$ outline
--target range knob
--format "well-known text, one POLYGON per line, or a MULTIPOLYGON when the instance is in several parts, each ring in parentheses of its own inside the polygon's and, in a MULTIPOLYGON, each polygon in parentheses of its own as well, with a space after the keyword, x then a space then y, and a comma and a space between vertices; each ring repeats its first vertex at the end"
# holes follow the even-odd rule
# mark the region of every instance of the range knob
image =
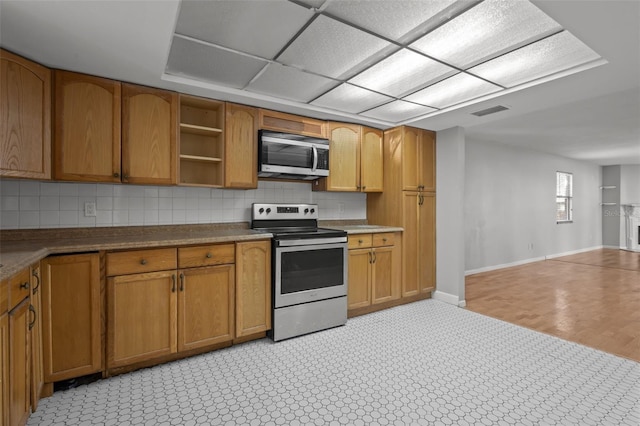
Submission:
POLYGON ((261 214, 264 212, 264 208, 261 208, 258 210, 260 215, 261 214))
POLYGON ((266 212, 268 215, 271 211, 271 209, 269 208, 268 209, 267 207, 266 212))
POLYGON ((315 209, 313 208, 309 211, 313 214, 315 211, 315 209))
POLYGON ((304 211, 305 214, 309 213, 309 209, 307 207, 304 211))

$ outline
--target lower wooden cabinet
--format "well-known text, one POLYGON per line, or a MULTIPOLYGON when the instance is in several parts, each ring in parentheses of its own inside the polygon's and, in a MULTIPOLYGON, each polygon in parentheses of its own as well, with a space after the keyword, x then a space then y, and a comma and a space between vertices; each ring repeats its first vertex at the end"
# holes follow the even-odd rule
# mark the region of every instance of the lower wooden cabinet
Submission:
POLYGON ((101 310, 99 254, 95 253, 47 257, 41 262, 42 284, 42 297, 44 377, 45 384, 99 372, 102 370, 101 310))
POLYGON ((33 315, 30 325, 31 368, 31 391, 30 400, 32 413, 36 411, 44 384, 44 371, 43 358, 42 335, 42 290, 41 281, 40 264, 38 263, 31 266, 30 270, 31 274, 31 308, 33 315))
POLYGON ((9 425, 25 425, 30 413, 30 358, 29 335, 28 327, 29 325, 29 311, 30 303, 29 298, 26 298, 8 314, 9 334, 9 425))
POLYGON ((0 425, 9 425, 9 332, 8 313, 0 314, 0 425))
POLYGON ((400 298, 401 274, 400 242, 402 237, 400 233, 375 233, 373 234, 354 234, 349 236, 348 309, 364 308, 377 304, 400 298))
POLYGON ((271 240, 257 241, 236 243, 236 338, 245 337, 271 329, 271 240))

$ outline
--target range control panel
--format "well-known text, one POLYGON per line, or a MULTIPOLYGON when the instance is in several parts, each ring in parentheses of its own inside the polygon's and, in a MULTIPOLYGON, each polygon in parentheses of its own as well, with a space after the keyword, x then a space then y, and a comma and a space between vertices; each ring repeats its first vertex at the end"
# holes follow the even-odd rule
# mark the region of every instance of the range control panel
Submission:
POLYGON ((318 219, 318 208, 317 204, 281 204, 259 203, 254 203, 252 206, 252 220, 284 220, 307 219, 318 219))

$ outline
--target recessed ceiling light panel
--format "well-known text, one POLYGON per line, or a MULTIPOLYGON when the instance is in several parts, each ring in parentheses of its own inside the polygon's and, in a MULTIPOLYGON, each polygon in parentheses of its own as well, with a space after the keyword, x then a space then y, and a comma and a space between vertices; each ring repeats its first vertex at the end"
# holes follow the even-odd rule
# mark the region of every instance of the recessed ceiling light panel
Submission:
POLYGON ((462 69, 498 55, 528 42, 561 30, 560 25, 528 1, 486 0, 465 12, 413 43, 410 47, 462 69))
POLYGON ((456 73, 456 70, 419 54, 406 49, 401 50, 349 80, 351 83, 395 97, 400 97, 405 94, 456 73))
POLYGON ((512 87, 599 59, 599 55, 567 31, 557 34, 484 63, 470 69, 469 72, 506 87, 512 87))
POLYGON ((390 97, 348 84, 344 83, 310 103, 314 105, 334 109, 351 113, 359 113, 392 100, 390 97))
POLYGON ((409 101, 441 109, 495 92, 501 90, 500 87, 465 73, 460 73, 456 75, 419 91, 411 95, 404 98, 409 101))
POLYGON ((270 63, 264 71, 253 81, 249 85, 246 90, 265 94, 305 103, 315 98, 340 83, 339 82, 323 77, 307 73, 294 68, 275 63, 270 63))
POLYGON ((392 45, 384 40, 332 19, 324 16, 318 16, 291 44, 277 59, 276 61, 304 70, 334 78, 343 78, 348 74, 359 71, 358 67, 371 60, 385 49, 392 48, 392 45))
POLYGON ((400 100, 396 100, 362 113, 360 115, 393 123, 400 122, 406 120, 435 111, 436 109, 413 103, 400 100))

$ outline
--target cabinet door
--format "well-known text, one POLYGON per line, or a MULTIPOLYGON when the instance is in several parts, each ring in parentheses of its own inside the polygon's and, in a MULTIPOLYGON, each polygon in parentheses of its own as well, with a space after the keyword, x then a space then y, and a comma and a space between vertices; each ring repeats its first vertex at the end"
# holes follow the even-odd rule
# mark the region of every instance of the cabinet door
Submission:
POLYGON ((419 248, 419 262, 418 266, 420 291, 424 293, 429 292, 435 289, 435 277, 436 238, 435 231, 436 222, 435 219, 436 209, 435 200, 435 194, 431 193, 422 193, 419 203, 419 230, 418 234, 419 248))
POLYGON ((0 315, 0 425, 9 425, 9 336, 8 313, 0 315))
POLYGON ((177 352, 177 276, 175 271, 165 271, 112 277, 108 279, 107 300, 108 307, 107 344, 107 367, 112 368, 171 354, 177 352))
POLYGON ((44 383, 42 336, 42 292, 40 268, 40 264, 36 264, 31 267, 31 302, 34 312, 34 316, 30 325, 31 361, 31 402, 32 412, 36 411, 44 383))
POLYGON ((392 246, 373 248, 373 256, 371 284, 372 290, 372 304, 380 303, 394 299, 396 295, 394 289, 397 277, 394 276, 394 252, 392 246))
POLYGON ((425 191, 434 192, 436 191, 436 165, 435 156, 436 154, 435 133, 424 129, 420 134, 420 148, 419 157, 421 162, 420 165, 420 181, 419 185, 422 186, 421 190, 425 191))
POLYGON ((9 411, 10 425, 24 425, 30 413, 30 391, 29 386, 30 382, 29 375, 30 371, 29 356, 29 340, 28 336, 29 310, 29 298, 27 298, 9 313, 9 364, 10 376, 9 411))
POLYGON ((184 351, 233 340, 234 328, 234 264, 229 264, 212 267, 179 270, 178 312, 178 351, 184 351))
POLYGON ((402 296, 405 297, 418 294, 419 290, 419 285, 418 266, 420 261, 419 252, 419 204, 419 192, 403 192, 403 225, 404 229, 403 248, 403 277, 402 296))
POLYGON ((402 127, 402 189, 406 191, 417 191, 421 189, 421 165, 422 161, 420 156, 421 152, 420 144, 421 142, 421 130, 410 127, 402 127))
POLYGON ((329 156, 329 177, 327 177, 327 190, 334 191, 348 191, 355 192, 360 191, 361 186, 360 181, 360 126, 343 123, 339 123, 329 122, 329 129, 330 147, 329 156))
POLYGON ((21 57, 0 49, 0 118, 0 176, 46 179, 51 179, 51 73, 49 69, 21 57))
POLYGON ((259 125, 260 129, 264 129, 282 132, 304 135, 314 137, 325 138, 327 133, 326 130, 326 121, 290 114, 264 109, 259 109, 259 125))
POLYGON ((271 240, 236 243, 236 338, 247 336, 258 333, 264 332, 271 329, 271 240))
POLYGON ((380 130, 366 127, 362 127, 360 158, 361 192, 383 192, 383 132, 380 130))
POLYGON ((227 103, 226 110, 224 162, 225 170, 224 186, 230 188, 257 188, 257 163, 258 143, 257 139, 258 129, 258 112, 257 108, 227 103))
POLYGON ((121 138, 121 84, 116 81, 65 71, 55 71, 55 125, 53 154, 54 162, 54 178, 58 180, 105 182, 120 182, 121 138))
POLYGON ((172 185, 177 183, 176 171, 177 165, 177 125, 178 93, 128 84, 122 84, 122 182, 142 184, 172 185))
POLYGON ((354 309, 369 306, 371 303, 371 270, 372 254, 371 249, 353 249, 348 251, 349 260, 348 261, 348 309, 354 309))
POLYGON ((99 254, 81 254, 64 256, 48 257, 41 262, 42 274, 42 310, 44 375, 46 384, 102 371, 100 275, 99 262, 99 254))

